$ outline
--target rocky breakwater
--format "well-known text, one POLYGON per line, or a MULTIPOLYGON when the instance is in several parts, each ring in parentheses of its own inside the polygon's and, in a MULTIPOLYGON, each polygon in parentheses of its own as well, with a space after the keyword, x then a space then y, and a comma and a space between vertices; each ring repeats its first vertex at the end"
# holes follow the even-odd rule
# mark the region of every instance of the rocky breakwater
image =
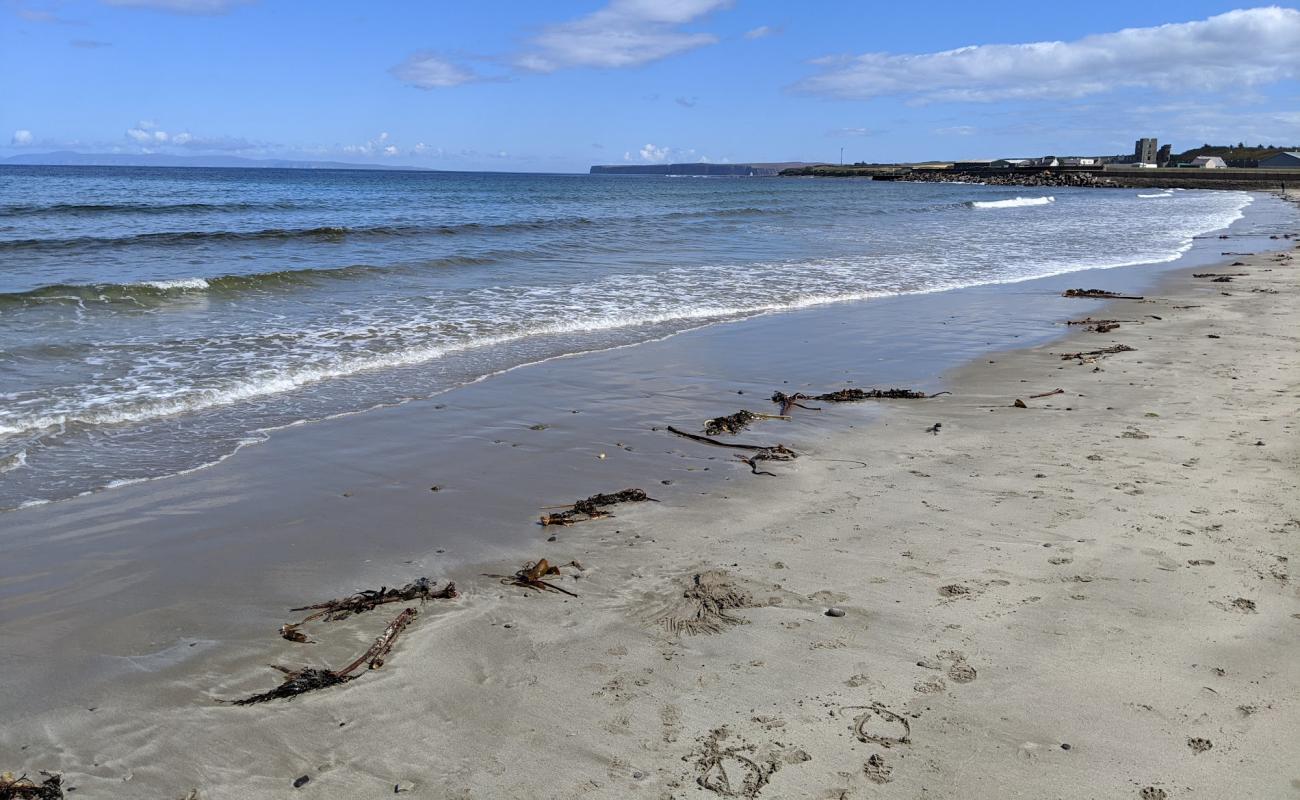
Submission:
POLYGON ((1113 180, 1085 172, 1061 172, 1043 171, 1030 173, 1016 172, 978 172, 925 170, 909 172, 903 180, 922 182, 952 182, 977 183, 988 185, 1034 187, 1079 187, 1120 188, 1120 184, 1113 180))

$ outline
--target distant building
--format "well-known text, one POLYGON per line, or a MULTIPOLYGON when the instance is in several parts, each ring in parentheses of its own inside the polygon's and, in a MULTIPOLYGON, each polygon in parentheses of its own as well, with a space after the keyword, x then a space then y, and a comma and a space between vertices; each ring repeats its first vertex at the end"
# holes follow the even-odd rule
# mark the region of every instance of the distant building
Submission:
POLYGON ((1292 152, 1283 152, 1259 161, 1259 167, 1269 169, 1300 169, 1300 151, 1294 151, 1292 152))
POLYGON ((1181 166, 1193 168, 1226 168, 1227 164, 1221 157, 1213 156, 1201 156, 1193 159, 1193 161, 1181 166))
POLYGON ((994 163, 989 160, 969 160, 967 161, 956 162, 951 166, 956 171, 979 169, 987 169, 994 163))
POLYGON ((1032 166, 1035 159, 1021 158, 1012 158, 1010 159, 999 159, 991 162, 991 167, 1006 168, 1012 168, 1028 166, 1032 166))
POLYGON ((1097 166, 1099 163, 1099 159, 1091 157, 1064 157, 1059 159, 1060 166, 1097 166))
POLYGON ((1158 143, 1156 138, 1140 138, 1135 143, 1135 158, 1138 163, 1158 163, 1157 158, 1157 149, 1158 143))
POLYGON ((1172 148, 1171 144, 1166 144, 1161 146, 1157 152, 1155 163, 1159 166, 1166 166, 1172 159, 1172 148))

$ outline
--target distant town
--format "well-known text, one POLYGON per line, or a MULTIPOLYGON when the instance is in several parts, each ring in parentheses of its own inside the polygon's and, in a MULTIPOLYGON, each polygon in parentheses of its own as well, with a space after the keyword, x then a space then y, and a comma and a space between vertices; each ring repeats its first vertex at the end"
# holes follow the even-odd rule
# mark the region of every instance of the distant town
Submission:
POLYGON ((1256 187, 1300 180, 1300 148, 1259 144, 1205 145, 1175 154, 1170 144, 1161 145, 1155 137, 1137 138, 1132 154, 1097 156, 1058 156, 1014 157, 983 160, 888 163, 858 162, 849 164, 756 162, 740 164, 699 163, 592 166, 591 174, 719 176, 856 177, 865 177, 877 180, 967 181, 1016 185, 1071 186, 1146 186, 1169 185, 1216 188, 1256 187))

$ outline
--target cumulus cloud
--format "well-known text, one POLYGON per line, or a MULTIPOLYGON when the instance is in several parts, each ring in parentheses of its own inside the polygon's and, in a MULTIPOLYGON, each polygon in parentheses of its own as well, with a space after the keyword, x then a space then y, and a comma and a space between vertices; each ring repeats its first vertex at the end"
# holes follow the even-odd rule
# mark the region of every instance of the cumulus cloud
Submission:
POLYGON ((744 38, 750 40, 754 40, 776 35, 781 32, 781 28, 776 28, 771 26, 763 25, 747 31, 743 34, 744 38))
POLYGON ((422 89, 445 88, 482 80, 474 71, 455 64, 432 52, 422 51, 413 54, 401 63, 391 68, 390 72, 400 80, 422 89))
POLYGON ((868 53, 853 57, 826 57, 813 62, 822 70, 794 85, 797 91, 848 99, 862 99, 886 95, 904 95, 927 101, 986 101, 1012 99, 1075 98, 1122 88, 1138 87, 1192 92, 1237 89, 1300 77, 1300 11, 1276 6, 1232 11, 1203 20, 1093 35, 1069 42, 978 45, 935 53, 913 54, 868 53))
POLYGON ((163 144, 167 143, 170 138, 168 132, 161 130, 155 122, 150 120, 142 120, 134 127, 127 129, 125 136, 138 144, 144 145, 163 144))
POLYGON ((613 0, 607 6, 578 19, 547 26, 531 39, 525 52, 515 59, 517 66, 530 71, 550 72, 569 67, 621 68, 637 66, 686 51, 715 43, 718 38, 712 34, 682 30, 682 26, 730 5, 732 0, 613 0))
POLYGON ((11 137, 11 145, 16 146, 26 146, 32 143, 34 138, 31 130, 22 129, 14 131, 11 137))
POLYGON ((667 159, 671 148, 658 146, 648 143, 639 150, 642 160, 650 162, 661 162, 667 159))
POLYGON ((389 132, 381 132, 375 137, 360 145, 348 145, 341 148, 344 153, 367 156, 378 155, 389 157, 399 155, 399 148, 391 142, 389 132))
POLYGON ((255 0, 101 0, 106 4, 114 6, 144 8, 174 13, 197 15, 210 15, 223 14, 236 6, 252 2, 255 0))

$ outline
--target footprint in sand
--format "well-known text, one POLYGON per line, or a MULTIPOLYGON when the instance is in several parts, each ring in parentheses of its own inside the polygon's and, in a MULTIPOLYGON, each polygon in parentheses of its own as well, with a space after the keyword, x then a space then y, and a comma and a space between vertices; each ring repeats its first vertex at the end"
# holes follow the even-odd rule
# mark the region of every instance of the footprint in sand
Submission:
POLYGON ((880 754, 874 754, 869 757, 864 766, 864 772, 867 779, 872 782, 878 784, 883 784, 892 781, 892 773, 893 769, 880 754))
POLYGON ((958 650, 945 650, 932 659, 928 658, 919 660, 916 665, 927 669, 940 670, 944 669, 944 662, 948 664, 946 671, 950 679, 959 684, 973 683, 977 676, 977 670, 966 661, 965 654, 958 650))
POLYGON ((1190 737, 1187 741, 1188 746, 1194 753, 1199 754, 1206 752, 1213 748, 1213 743, 1208 739, 1197 737, 1190 737))
POLYGON ((914 689, 917 693, 924 694, 936 694, 941 693, 946 690, 947 686, 943 679, 936 676, 932 676, 915 684, 914 689))
POLYGON ((1165 790, 1155 787, 1148 786, 1143 788, 1139 794, 1141 800, 1167 800, 1168 795, 1165 790))

